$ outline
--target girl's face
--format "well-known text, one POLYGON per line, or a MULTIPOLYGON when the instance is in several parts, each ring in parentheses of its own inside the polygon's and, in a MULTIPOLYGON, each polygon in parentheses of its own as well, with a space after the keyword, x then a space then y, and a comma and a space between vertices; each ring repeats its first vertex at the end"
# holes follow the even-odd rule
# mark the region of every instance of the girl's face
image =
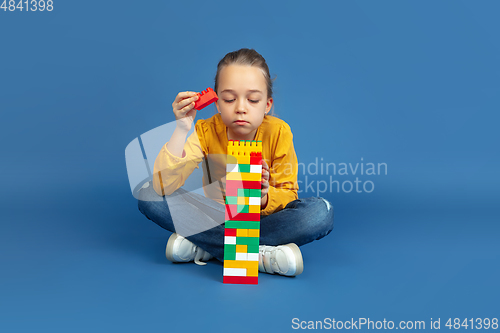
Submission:
POLYGON ((258 67, 245 65, 237 65, 233 64, 225 67, 219 72, 219 82, 217 94, 220 99, 216 102, 216 106, 227 129, 228 140, 254 140, 257 129, 261 124, 265 115, 271 108, 273 102, 272 98, 267 98, 267 87, 264 75, 258 67))

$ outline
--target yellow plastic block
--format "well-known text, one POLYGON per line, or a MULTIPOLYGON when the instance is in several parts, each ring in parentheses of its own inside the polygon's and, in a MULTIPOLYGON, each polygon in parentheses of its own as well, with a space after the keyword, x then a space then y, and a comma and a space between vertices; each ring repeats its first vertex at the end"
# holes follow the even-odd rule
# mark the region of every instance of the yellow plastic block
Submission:
POLYGON ((237 158, 230 153, 229 154, 229 150, 227 156, 227 162, 225 163, 230 164, 238 164, 237 158))
POLYGON ((234 157, 237 157, 238 163, 239 164, 250 164, 250 154, 246 155, 242 154, 240 154, 234 157))
POLYGON ((259 237, 260 235, 260 230, 258 229, 248 229, 248 234, 247 232, 248 236, 246 237, 259 237))
POLYGON ((257 268, 248 268, 247 271, 246 276, 258 276, 258 265, 257 268))
POLYGON ((256 205, 249 205, 249 213, 260 213, 260 206, 256 205))
POLYGON ((260 181, 261 179, 261 173, 239 173, 240 177, 240 178, 236 180, 250 181, 260 181))
POLYGON ((248 245, 238 245, 237 243, 236 248, 236 252, 239 253, 248 253, 247 246, 248 245))
POLYGON ((228 144, 227 151, 228 159, 228 163, 235 164, 234 158, 238 159, 238 163, 249 164, 250 158, 250 153, 255 152, 262 152, 262 142, 251 142, 229 141, 228 144))
POLYGON ((248 237, 248 229, 236 229, 237 235, 235 236, 240 237, 248 237))
POLYGON ((237 200, 237 204, 240 205, 249 205, 249 197, 238 197, 237 200))
POLYGON ((258 272, 258 266, 259 262, 257 261, 249 261, 239 260, 241 261, 233 260, 224 260, 224 267, 227 268, 246 268, 247 270, 247 276, 248 274, 248 269, 256 269, 258 272))
POLYGON ((243 173, 237 172, 230 172, 226 173, 226 180, 245 180, 247 179, 243 179, 243 173))

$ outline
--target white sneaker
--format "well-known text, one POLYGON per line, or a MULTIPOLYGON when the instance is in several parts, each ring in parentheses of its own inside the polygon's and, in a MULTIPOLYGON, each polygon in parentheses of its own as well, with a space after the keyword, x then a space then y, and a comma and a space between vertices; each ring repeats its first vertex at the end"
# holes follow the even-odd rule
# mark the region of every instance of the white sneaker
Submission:
POLYGON ((214 257, 204 250, 195 245, 187 239, 175 233, 173 233, 170 237, 167 243, 166 250, 166 255, 167 259, 173 262, 189 262, 194 260, 195 263, 199 265, 206 265, 206 263, 201 261, 207 261, 214 257))
POLYGON ((303 271, 303 261, 300 249, 295 243, 289 243, 289 244, 277 246, 273 246, 259 245, 259 271, 272 274, 276 273, 287 276, 295 276, 301 274, 303 271))

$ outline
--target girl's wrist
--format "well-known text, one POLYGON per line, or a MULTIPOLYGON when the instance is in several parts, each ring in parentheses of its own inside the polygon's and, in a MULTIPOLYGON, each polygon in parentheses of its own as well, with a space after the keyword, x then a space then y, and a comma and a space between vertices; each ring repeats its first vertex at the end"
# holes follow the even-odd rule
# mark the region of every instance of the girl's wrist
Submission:
POLYGON ((187 136, 187 134, 189 131, 190 130, 184 127, 178 125, 180 124, 177 124, 175 129, 174 132, 175 132, 179 135, 187 136))

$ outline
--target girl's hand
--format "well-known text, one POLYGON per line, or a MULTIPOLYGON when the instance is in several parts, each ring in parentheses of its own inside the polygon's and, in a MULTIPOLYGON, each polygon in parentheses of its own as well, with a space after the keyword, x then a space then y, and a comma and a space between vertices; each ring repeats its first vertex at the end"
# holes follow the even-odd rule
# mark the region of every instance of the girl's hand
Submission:
POLYGON ((261 189, 261 206, 265 207, 267 204, 267 196, 269 189, 270 170, 268 165, 264 159, 261 160, 262 168, 261 189))
POLYGON ((196 92, 185 91, 187 92, 179 92, 172 104, 173 110, 177 123, 178 128, 187 132, 191 129, 192 124, 195 118, 197 111, 198 110, 194 109, 195 101, 199 98, 196 92))

